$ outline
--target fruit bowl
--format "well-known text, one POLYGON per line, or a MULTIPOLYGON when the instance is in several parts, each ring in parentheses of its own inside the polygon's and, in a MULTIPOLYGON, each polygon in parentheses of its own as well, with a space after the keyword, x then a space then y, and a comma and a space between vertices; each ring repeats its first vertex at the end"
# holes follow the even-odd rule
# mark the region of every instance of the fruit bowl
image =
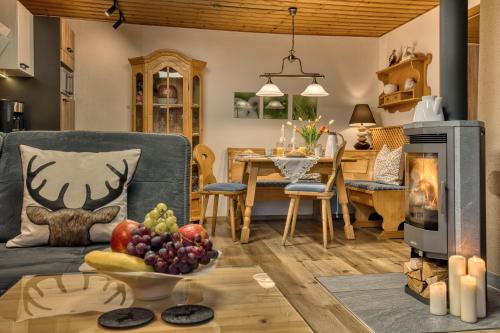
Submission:
MULTIPOLYGON (((152 301, 166 298, 170 296, 177 283, 184 279, 194 279, 207 274, 211 272, 215 269, 218 259, 215 259, 210 261, 207 265, 201 265, 194 271, 188 274, 178 275, 174 275, 162 273, 150 272, 115 272, 96 270, 84 262, 78 269, 82 272, 96 272, 110 277, 125 283, 132 289, 135 299, 145 301, 152 301)), ((220 250, 218 258, 220 258, 221 253, 220 250)))

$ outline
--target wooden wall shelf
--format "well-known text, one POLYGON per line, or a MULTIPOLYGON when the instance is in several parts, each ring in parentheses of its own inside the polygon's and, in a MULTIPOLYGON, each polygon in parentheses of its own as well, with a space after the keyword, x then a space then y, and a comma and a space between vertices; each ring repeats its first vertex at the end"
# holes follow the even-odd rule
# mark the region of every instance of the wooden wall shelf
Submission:
POLYGON ((431 90, 427 83, 427 68, 432 59, 432 54, 416 54, 415 58, 406 60, 377 72, 378 79, 384 84, 393 84, 398 87, 398 91, 386 95, 383 91, 379 96, 379 103, 378 107, 393 112, 399 111, 401 112, 410 111, 420 101, 422 96, 431 95, 431 90), (416 82, 415 88, 407 90, 400 90, 404 89, 405 81, 409 78, 413 78, 416 82))

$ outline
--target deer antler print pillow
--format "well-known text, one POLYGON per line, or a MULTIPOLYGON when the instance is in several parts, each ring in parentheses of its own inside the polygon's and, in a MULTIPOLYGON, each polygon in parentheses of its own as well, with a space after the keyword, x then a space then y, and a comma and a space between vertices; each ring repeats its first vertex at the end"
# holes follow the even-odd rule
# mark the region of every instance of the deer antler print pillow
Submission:
POLYGON ((96 153, 80 152, 82 153, 44 150, 22 145, 20 149, 22 162, 24 181, 23 207, 21 217, 21 234, 7 242, 7 247, 23 247, 40 245, 61 246, 81 246, 96 242, 109 242, 112 230, 122 220, 127 218, 127 188, 133 177, 141 153, 140 149, 96 153))

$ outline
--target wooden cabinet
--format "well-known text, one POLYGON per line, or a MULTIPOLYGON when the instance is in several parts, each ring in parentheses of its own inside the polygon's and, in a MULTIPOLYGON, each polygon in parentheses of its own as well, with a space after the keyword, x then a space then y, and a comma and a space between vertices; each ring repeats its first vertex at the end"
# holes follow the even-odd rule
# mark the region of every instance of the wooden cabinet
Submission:
POLYGON ((74 99, 66 97, 65 95, 61 95, 61 102, 60 129, 63 130, 74 130, 75 128, 75 103, 74 99))
POLYGON ((0 21, 11 30, 10 37, 10 41, 4 51, 0 56, 0 71, 11 76, 34 76, 34 39, 33 16, 20 2, 13 0, 3 0, 0 4, 0 21))
MULTIPOLYGON (((131 127, 133 131, 172 134, 182 134, 189 139, 193 147, 202 142, 203 134, 202 120, 203 116, 203 79, 206 63, 199 60, 192 59, 178 52, 170 50, 158 50, 146 56, 129 59, 132 69, 132 120, 131 127)), ((198 172, 196 164, 192 164, 191 176, 191 209, 190 220, 195 221, 200 219, 200 197, 197 192, 198 186, 198 172)))
POLYGON ((422 96, 430 95, 431 90, 427 83, 427 68, 432 59, 431 54, 417 54, 413 59, 406 60, 377 72, 378 79, 385 85, 389 84, 393 84, 398 88, 396 92, 389 94, 382 92, 379 96, 379 107, 387 110, 390 112, 400 111, 401 112, 411 110, 420 101, 422 96), (415 82, 414 88, 405 89, 405 81, 412 78, 415 82))
POLYGON ((74 71, 74 60, 75 40, 75 36, 73 30, 69 26, 67 22, 63 19, 61 19, 60 26, 60 40, 61 46, 60 53, 61 63, 70 69, 74 71))

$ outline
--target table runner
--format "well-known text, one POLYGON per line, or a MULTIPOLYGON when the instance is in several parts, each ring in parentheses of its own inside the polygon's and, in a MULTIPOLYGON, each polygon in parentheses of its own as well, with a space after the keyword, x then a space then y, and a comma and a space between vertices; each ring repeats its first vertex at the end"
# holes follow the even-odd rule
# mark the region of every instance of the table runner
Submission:
POLYGON ((288 179, 293 183, 296 183, 299 179, 303 178, 308 171, 317 163, 320 158, 315 156, 300 158, 294 157, 270 157, 273 162, 280 170, 282 175, 288 179))

